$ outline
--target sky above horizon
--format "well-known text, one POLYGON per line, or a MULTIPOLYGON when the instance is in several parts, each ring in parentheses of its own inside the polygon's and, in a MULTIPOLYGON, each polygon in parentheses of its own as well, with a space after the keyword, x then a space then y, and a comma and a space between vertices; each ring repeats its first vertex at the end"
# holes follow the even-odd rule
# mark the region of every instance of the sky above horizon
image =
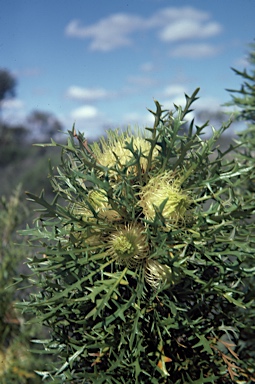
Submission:
POLYGON ((173 103, 184 104, 184 93, 191 95, 196 88, 200 86, 199 99, 194 105, 195 109, 213 111, 218 110, 222 104, 230 100, 230 94, 225 89, 239 89, 242 80, 232 72, 231 67, 241 70, 248 65, 246 60, 249 49, 248 45, 254 41, 255 35, 254 19, 255 11, 255 0, 194 1, 140 0, 127 1, 118 0, 89 2, 82 0, 0 0, 0 68, 9 70, 17 79, 16 98, 4 102, 3 117, 10 123, 23 122, 33 110, 51 113, 63 124, 65 130, 70 129, 75 121, 77 130, 84 132, 89 139, 103 133, 104 129, 128 125, 144 126, 152 122, 152 117, 146 108, 154 109, 154 99, 158 100, 165 108, 173 109, 173 103))

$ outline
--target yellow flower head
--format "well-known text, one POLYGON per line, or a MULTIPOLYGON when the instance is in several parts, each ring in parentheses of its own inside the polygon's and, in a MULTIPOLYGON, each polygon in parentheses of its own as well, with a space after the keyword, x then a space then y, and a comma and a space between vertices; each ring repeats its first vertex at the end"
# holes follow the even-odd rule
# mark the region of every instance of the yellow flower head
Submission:
POLYGON ((115 259, 117 263, 124 265, 130 268, 134 268, 138 265, 147 257, 148 253, 148 246, 146 237, 143 233, 143 227, 136 225, 125 227, 117 231, 111 235, 109 240, 108 247, 109 254, 115 259))
POLYGON ((184 193, 181 189, 179 180, 175 178, 173 172, 166 172, 155 177, 151 178, 147 184, 141 188, 139 195, 140 200, 138 204, 142 207, 146 220, 154 220, 155 216, 155 208, 159 208, 162 203, 166 201, 165 205, 163 209, 162 214, 167 224, 175 223, 184 218, 185 213, 191 201, 188 195, 184 193))
MULTIPOLYGON (((142 138, 138 131, 137 136, 128 131, 121 133, 117 130, 114 131, 109 131, 108 134, 107 140, 103 139, 100 140, 100 146, 98 143, 94 143, 92 147, 93 152, 95 156, 100 164, 106 167, 114 167, 117 161, 120 167, 124 166, 133 159, 133 155, 131 151, 126 148, 126 142, 131 143, 131 140, 133 140, 133 146, 135 150, 139 150, 143 155, 140 159, 140 166, 143 171, 145 171, 147 166, 147 160, 146 155, 148 157, 151 146, 149 142, 143 137, 142 138)), ((155 149, 152 156, 155 157, 157 151, 155 149)), ((135 171, 135 166, 131 168, 135 171)))

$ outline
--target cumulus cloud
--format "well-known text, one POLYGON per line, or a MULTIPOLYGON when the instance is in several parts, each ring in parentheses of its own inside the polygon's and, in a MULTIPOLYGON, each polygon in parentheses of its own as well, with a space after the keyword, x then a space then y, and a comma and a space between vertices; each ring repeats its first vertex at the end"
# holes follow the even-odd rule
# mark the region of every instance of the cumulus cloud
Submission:
POLYGON ((15 99, 9 99, 3 100, 2 104, 2 108, 8 110, 15 110, 22 109, 24 106, 24 102, 22 100, 14 98, 15 99))
POLYGON ((149 20, 148 22, 150 26, 164 26, 171 22, 184 19, 197 21, 198 22, 204 21, 210 19, 210 17, 209 13, 189 6, 184 6, 186 7, 172 7, 164 8, 155 13, 149 20))
POLYGON ((90 46, 91 50, 107 51, 124 46, 130 45, 132 41, 129 36, 133 32, 139 30, 143 25, 143 19, 139 17, 134 15, 129 15, 120 13, 109 16, 92 25, 86 27, 82 26, 80 20, 74 20, 69 23, 66 29, 66 35, 73 37, 88 38, 92 38, 92 42, 90 46))
POLYGON ((164 96, 169 97, 182 95, 187 91, 183 85, 176 84, 176 85, 167 86, 164 91, 164 96))
POLYGON ((71 113, 71 118, 74 120, 84 120, 93 119, 97 117, 98 117, 99 113, 97 109, 93 106, 89 105, 87 105, 74 109, 71 113))
POLYGON ((217 22, 202 23, 199 21, 195 20, 181 19, 174 22, 169 25, 165 26, 160 33, 159 36, 163 41, 172 42, 183 40, 188 40, 196 38, 207 38, 215 35, 221 32, 221 27, 217 22))
POLYGON ((219 51, 219 48, 215 47, 210 44, 202 43, 200 44, 182 44, 172 49, 170 53, 170 56, 175 57, 194 58, 208 57, 216 55, 219 51))
POLYGON ((153 115, 149 113, 144 114, 133 112, 131 112, 124 115, 122 119, 122 125, 124 128, 128 126, 135 127, 140 127, 138 128, 142 130, 146 127, 152 127, 154 122, 154 117, 153 115))
POLYGON ((204 96, 203 98, 199 98, 196 102, 196 109, 198 112, 203 111, 207 111, 211 113, 216 113, 216 112, 225 110, 226 109, 222 107, 222 104, 219 99, 214 97, 204 96))
POLYGON ((188 93, 188 89, 186 88, 181 84, 171 84, 170 86, 166 86, 160 95, 157 96, 157 98, 162 101, 160 102, 164 109, 173 110, 174 108, 174 104, 184 106, 185 104, 185 93, 188 93))
POLYGON ((86 39, 90 37, 91 41, 89 46, 91 50, 107 52, 121 47, 133 45, 132 33, 147 30, 156 29, 159 39, 164 42, 176 42, 184 40, 207 38, 219 34, 222 30, 222 26, 218 23, 210 20, 210 14, 192 7, 168 7, 159 11, 148 17, 143 17, 136 15, 121 13, 114 14, 100 20, 93 24, 84 26, 79 20, 71 20, 67 26, 65 32, 67 36, 86 39))
POLYGON ((64 123, 69 127, 75 124, 76 130, 84 133, 86 139, 93 141, 98 139, 100 136, 104 135, 107 129, 114 129, 120 126, 119 122, 113 121, 112 118, 106 115, 100 110, 99 110, 93 106, 89 105, 84 106, 73 110, 66 116, 65 115, 64 123))
POLYGON ((94 101, 105 99, 111 95, 112 94, 103 88, 85 88, 77 86, 70 86, 67 91, 66 94, 68 98, 79 101, 91 102, 94 101))
POLYGON ((240 57, 234 61, 234 65, 232 66, 237 67, 235 66, 240 67, 243 69, 245 67, 251 66, 250 65, 250 63, 248 57, 240 57))

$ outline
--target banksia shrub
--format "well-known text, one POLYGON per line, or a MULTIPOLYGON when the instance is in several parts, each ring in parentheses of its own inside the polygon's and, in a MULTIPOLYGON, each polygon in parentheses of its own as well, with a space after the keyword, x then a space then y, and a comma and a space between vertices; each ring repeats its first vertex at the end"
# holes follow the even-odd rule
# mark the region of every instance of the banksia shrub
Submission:
POLYGON ((239 334, 245 326, 245 319, 236 309, 249 312, 252 300, 245 296, 246 284, 253 278, 254 270, 249 267, 254 257, 254 243, 252 213, 255 207, 240 194, 240 181, 249 177, 249 168, 234 158, 234 145, 223 153, 217 144, 228 123, 217 130, 212 128, 211 137, 203 140, 202 135, 208 124, 196 126, 193 120, 185 128, 192 103, 196 100, 198 89, 190 97, 186 95, 186 104, 183 108, 174 106, 174 111, 164 111, 156 100, 156 111, 150 111, 155 117, 154 126, 143 131, 109 131, 107 137, 90 146, 84 136, 73 128, 65 145, 53 142, 49 145, 62 147, 61 165, 49 174, 55 196, 52 202, 46 201, 43 194, 36 196, 28 193, 29 199, 39 205, 39 216, 34 226, 25 231, 38 251, 28 263, 32 271, 30 280, 40 291, 23 304, 24 310, 32 312, 38 321, 49 327, 51 339, 37 341, 45 345, 47 352, 55 355, 56 364, 40 374, 51 382, 95 384, 140 383, 214 383, 251 382, 253 375, 252 363, 239 359, 239 334))

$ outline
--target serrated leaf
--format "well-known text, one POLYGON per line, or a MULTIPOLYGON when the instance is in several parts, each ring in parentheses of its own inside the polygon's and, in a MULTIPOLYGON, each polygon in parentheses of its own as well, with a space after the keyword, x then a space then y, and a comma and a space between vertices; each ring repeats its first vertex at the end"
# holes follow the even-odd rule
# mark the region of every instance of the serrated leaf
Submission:
POLYGON ((192 347, 195 348, 203 346, 201 347, 203 347, 202 352, 204 351, 210 354, 211 355, 213 355, 213 351, 210 345, 210 343, 206 338, 204 335, 200 335, 196 333, 196 335, 199 339, 200 341, 192 347))

